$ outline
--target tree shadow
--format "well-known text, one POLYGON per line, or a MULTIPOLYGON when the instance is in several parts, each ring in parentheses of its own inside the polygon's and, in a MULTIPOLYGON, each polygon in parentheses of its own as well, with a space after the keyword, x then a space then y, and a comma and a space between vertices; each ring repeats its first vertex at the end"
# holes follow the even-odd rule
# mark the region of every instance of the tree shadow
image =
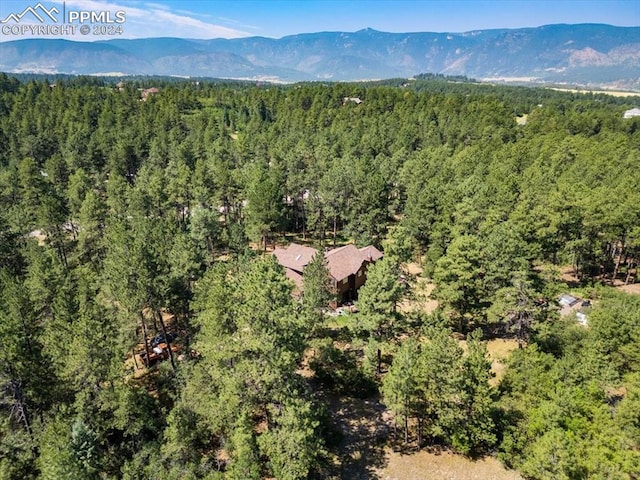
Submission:
POLYGON ((383 469, 388 463, 385 451, 388 442, 391 429, 391 423, 385 408, 380 401, 378 395, 363 399, 341 396, 333 396, 327 399, 330 413, 335 427, 341 434, 341 440, 333 449, 336 460, 330 469, 330 477, 358 480, 372 479, 379 478, 379 470, 383 469))

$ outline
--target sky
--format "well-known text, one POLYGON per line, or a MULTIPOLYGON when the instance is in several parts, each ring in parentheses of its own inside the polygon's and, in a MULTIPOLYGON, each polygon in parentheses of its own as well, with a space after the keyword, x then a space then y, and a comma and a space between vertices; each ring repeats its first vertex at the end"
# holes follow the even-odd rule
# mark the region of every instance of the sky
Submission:
POLYGON ((464 32, 483 29, 532 27, 558 23, 604 23, 619 26, 640 26, 640 0, 321 0, 61 0, 0 0, 0 42, 28 38, 70 38, 87 41, 115 38, 174 37, 189 38, 234 38, 252 36, 279 38, 289 35, 325 31, 342 31, 351 32, 366 28, 389 32, 464 32), (29 11, 20 16, 29 7, 33 7, 44 19, 42 23, 29 11), (51 13, 57 22, 46 18, 38 8, 38 4, 51 13), (78 16, 83 12, 87 15, 103 15, 79 22, 78 16), (44 30, 35 27, 53 26, 44 30), (62 28, 63 23, 73 28, 62 28), (71 20, 69 15, 77 15, 71 20))

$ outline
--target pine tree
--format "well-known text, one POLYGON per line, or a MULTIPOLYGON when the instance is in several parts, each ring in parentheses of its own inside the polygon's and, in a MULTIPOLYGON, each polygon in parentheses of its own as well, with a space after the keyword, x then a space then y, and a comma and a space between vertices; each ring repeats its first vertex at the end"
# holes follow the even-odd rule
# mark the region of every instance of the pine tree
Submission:
POLYGON ((481 342, 481 330, 476 330, 469 335, 467 343, 467 351, 462 361, 461 395, 460 406, 462 410, 461 421, 455 428, 452 437, 452 446, 458 451, 466 455, 489 451, 496 443, 496 428, 493 418, 495 393, 489 382, 493 374, 491 370, 491 363, 488 358, 486 343, 481 342))
POLYGON ((420 417, 420 412, 416 411, 420 406, 419 398, 420 386, 420 344, 414 339, 407 339, 396 352, 389 370, 383 378, 382 391, 385 405, 394 413, 395 417, 401 419, 403 424, 405 444, 409 442, 409 421, 414 418, 420 417))
POLYGON ((283 217, 283 202, 282 179, 280 173, 276 168, 261 163, 252 167, 247 187, 247 206, 245 210, 245 219, 248 236, 254 240, 260 241, 266 251, 269 236, 280 227, 283 217))
MULTIPOLYGON (((367 271, 367 281, 360 289, 358 293, 358 315, 368 332, 370 337, 381 342, 389 334, 397 318, 397 306, 405 290, 404 286, 400 281, 400 273, 396 258, 385 257, 369 267, 367 271)), ((378 371, 380 371, 381 353, 379 348, 378 353, 378 371)))
POLYGON ((323 310, 327 307, 332 298, 332 280, 326 265, 325 257, 321 253, 317 253, 306 267, 304 271, 303 282, 302 304, 306 319, 309 325, 308 328, 311 333, 321 325, 324 318, 323 310))

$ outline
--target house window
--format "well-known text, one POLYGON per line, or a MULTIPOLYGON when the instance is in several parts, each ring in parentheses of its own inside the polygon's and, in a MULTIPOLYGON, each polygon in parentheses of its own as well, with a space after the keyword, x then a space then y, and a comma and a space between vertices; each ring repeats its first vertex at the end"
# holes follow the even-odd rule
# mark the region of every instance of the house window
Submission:
POLYGON ((345 278, 340 282, 344 285, 346 285, 348 282, 348 278, 345 278))
POLYGON ((361 271, 360 269, 357 273, 357 277, 361 277, 363 273, 362 269, 361 271))

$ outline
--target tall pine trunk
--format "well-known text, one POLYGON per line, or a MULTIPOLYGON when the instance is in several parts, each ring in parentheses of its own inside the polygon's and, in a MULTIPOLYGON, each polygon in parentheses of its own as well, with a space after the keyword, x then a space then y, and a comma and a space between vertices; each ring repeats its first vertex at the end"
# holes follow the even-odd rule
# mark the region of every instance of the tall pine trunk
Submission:
POLYGON ((408 421, 408 417, 406 414, 404 417, 404 426, 405 440, 405 444, 406 446, 409 442, 409 432, 408 421))
POLYGON ((172 367, 175 372, 176 366, 172 350, 170 341, 168 337, 166 327, 160 311, 156 309, 156 315, 160 323, 169 355, 170 360, 172 367))
POLYGON ((30 414, 27 406, 21 381, 16 379, 13 374, 13 370, 10 366, 9 372, 12 378, 9 383, 9 390, 14 403, 13 409, 16 413, 19 422, 23 424, 30 437, 33 434, 31 425, 30 414))
POLYGON ((136 370, 139 369, 138 363, 136 359, 135 348, 132 348, 132 357, 134 362, 134 366, 136 370))
POLYGON ((611 284, 614 285, 617 278, 618 272, 619 274, 619 269, 622 259, 623 253, 625 249, 624 241, 621 241, 620 249, 617 253, 617 256, 615 260, 615 265, 612 277, 611 284))
POLYGON ((301 209, 302 215, 301 219, 302 221, 302 229, 303 239, 307 240, 306 239, 306 221, 304 204, 304 200, 303 200, 301 209))
POLYGON ((630 258, 627 262, 627 274, 625 280, 625 284, 626 286, 629 282, 631 277, 631 273, 632 267, 634 263, 630 258))
POLYGON ((146 325, 142 311, 141 309, 139 314, 142 327, 144 346, 145 346, 146 360, 146 366, 149 367, 150 365, 150 354, 148 338, 147 330, 146 325))

